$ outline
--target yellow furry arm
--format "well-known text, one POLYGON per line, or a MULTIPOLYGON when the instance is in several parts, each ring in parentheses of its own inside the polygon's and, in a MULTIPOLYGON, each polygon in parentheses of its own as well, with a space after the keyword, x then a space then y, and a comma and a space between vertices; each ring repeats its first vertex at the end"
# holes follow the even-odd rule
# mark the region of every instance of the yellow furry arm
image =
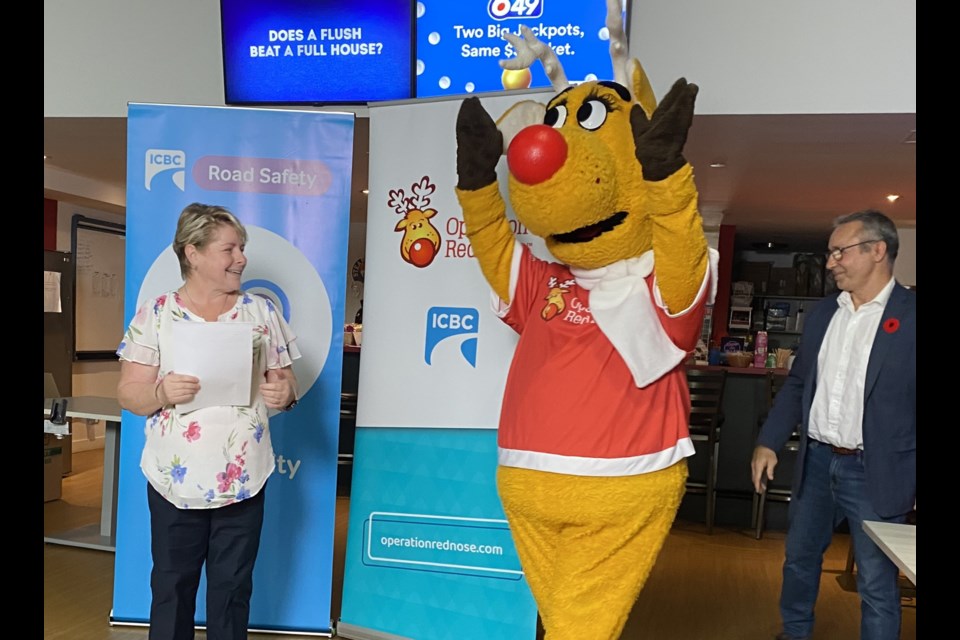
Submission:
POLYGON ((702 284, 708 265, 708 247, 698 209, 698 196, 693 177, 693 168, 686 163, 681 169, 662 181, 647 183, 648 193, 648 207, 653 227, 653 245, 657 282, 664 303, 670 313, 677 313, 689 307, 693 302, 702 284))
POLYGON ((515 240, 506 217, 505 205, 497 181, 475 190, 464 190, 456 187, 456 193, 463 211, 466 233, 485 278, 495 293, 506 302, 510 302, 509 296, 510 272, 515 240))

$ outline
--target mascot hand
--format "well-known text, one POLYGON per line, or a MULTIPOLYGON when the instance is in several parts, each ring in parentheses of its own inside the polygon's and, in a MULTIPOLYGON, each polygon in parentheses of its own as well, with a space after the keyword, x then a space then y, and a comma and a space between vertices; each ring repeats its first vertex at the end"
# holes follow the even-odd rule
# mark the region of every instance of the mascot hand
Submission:
POLYGON ((486 111, 477 97, 464 99, 458 114, 456 126, 458 188, 472 191, 496 182, 496 167, 503 150, 502 136, 494 121, 486 111))
POLYGON ((686 79, 682 78, 675 82, 672 88, 654 112, 652 119, 648 119, 644 111, 639 105, 635 105, 631 112, 631 123, 635 142, 636 156, 641 165, 644 179, 648 181, 662 181, 686 164, 682 152, 693 117, 695 100, 698 90, 697 85, 687 83, 686 79))

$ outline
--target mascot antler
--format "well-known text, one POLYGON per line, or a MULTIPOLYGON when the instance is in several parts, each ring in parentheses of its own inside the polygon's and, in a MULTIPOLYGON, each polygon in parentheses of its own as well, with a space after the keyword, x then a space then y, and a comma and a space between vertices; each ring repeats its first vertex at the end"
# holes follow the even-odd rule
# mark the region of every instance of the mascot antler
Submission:
POLYGON ((569 85, 564 71, 553 49, 548 45, 537 39, 530 29, 521 24, 520 29, 522 37, 512 33, 506 33, 503 37, 512 44, 517 53, 516 57, 499 61, 501 68, 512 70, 519 70, 529 68, 538 59, 542 62, 545 72, 555 91, 561 91, 569 85))

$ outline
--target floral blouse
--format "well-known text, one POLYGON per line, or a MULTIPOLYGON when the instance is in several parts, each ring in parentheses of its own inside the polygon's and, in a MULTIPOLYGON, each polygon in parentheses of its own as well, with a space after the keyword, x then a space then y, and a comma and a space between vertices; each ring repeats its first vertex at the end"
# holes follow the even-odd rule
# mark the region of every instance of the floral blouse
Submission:
MULTIPOLYGON (((293 332, 271 301, 260 296, 241 292, 234 306, 218 317, 219 322, 253 322, 253 361, 251 385, 251 406, 219 406, 203 408, 181 415, 175 405, 167 405, 146 418, 146 440, 141 459, 141 469, 154 489, 179 508, 188 509, 217 508, 257 495, 274 469, 275 463, 269 430, 267 408, 259 390, 267 369, 284 368, 300 357, 293 332)), ((131 322, 117 351, 121 359, 159 368, 159 377, 168 374, 170 365, 163 356, 171 350, 171 325, 176 322, 206 322, 187 310, 177 292, 170 292, 144 303, 131 322)))

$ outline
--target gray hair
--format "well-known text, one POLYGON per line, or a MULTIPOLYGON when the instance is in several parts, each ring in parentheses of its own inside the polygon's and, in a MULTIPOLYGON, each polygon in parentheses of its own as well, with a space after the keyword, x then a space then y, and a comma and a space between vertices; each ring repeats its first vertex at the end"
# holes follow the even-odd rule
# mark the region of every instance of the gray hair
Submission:
POLYGON ((204 204, 195 202, 185 207, 180 214, 173 243, 173 248, 180 265, 181 276, 186 279, 190 271, 191 267, 185 253, 187 245, 193 245, 200 250, 212 241, 213 237, 220 226, 225 225, 232 227, 237 231, 242 243, 246 243, 248 238, 246 230, 240 221, 227 209, 221 206, 204 204))
MULTIPOLYGON (((888 250, 886 256, 889 265, 893 266, 899 251, 899 239, 897 230, 892 220, 881 212, 873 209, 869 209, 840 216, 834 220, 832 227, 836 228, 844 224, 855 222, 860 222, 867 237, 859 239, 863 241, 872 239, 884 241, 888 250)), ((865 251, 864 247, 860 247, 861 251, 865 251)))

